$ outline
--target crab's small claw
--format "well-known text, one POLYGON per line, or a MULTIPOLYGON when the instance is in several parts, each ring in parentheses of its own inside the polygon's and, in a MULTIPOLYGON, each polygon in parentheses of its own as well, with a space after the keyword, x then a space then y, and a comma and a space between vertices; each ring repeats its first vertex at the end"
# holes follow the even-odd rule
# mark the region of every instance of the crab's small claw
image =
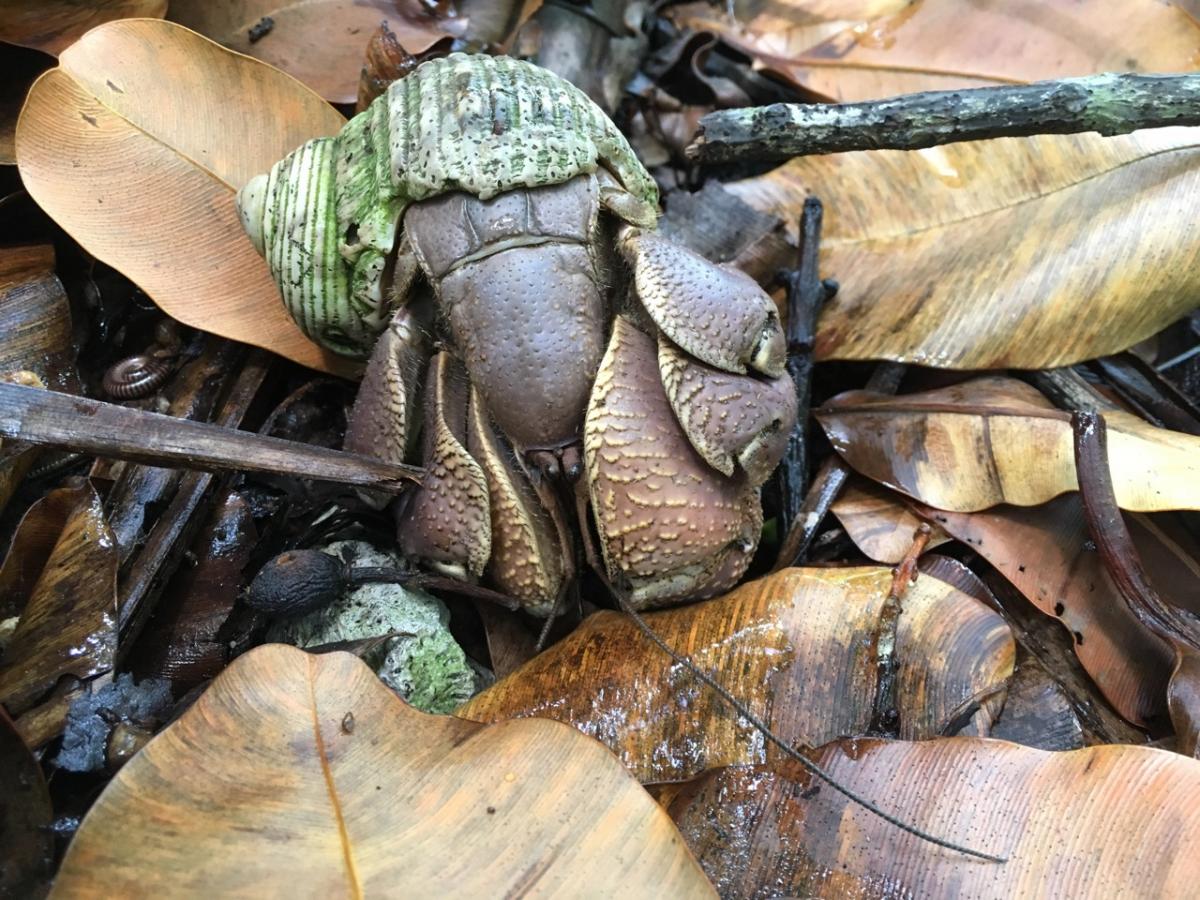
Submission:
POLYGON ((411 441, 417 432, 415 416, 419 379, 428 355, 426 340, 411 308, 402 307, 394 315, 373 350, 348 419, 343 446, 345 450, 394 463, 405 463, 411 441))
POLYGON ((740 472, 729 478, 716 471, 694 450, 673 414, 660 378, 654 339, 638 331, 626 318, 618 317, 592 393, 585 426, 585 457, 593 507, 608 577, 629 585, 633 605, 641 607, 712 595, 732 587, 747 568, 760 536, 762 520, 757 491, 740 472))
POLYGON ((674 343, 701 361, 725 371, 742 374, 751 368, 776 378, 785 372, 786 341, 774 302, 752 278, 737 269, 713 264, 702 256, 657 234, 628 227, 621 230, 617 244, 633 271, 636 294, 656 326, 674 343))
POLYGON ((707 463, 727 476, 732 476, 739 466, 753 486, 761 485, 780 462, 797 419, 798 401, 791 377, 767 378, 733 374, 694 360, 664 337, 659 338, 658 360, 664 388, 671 405, 691 444, 707 463))
POLYGON ((487 479, 482 469, 467 450, 468 386, 465 370, 448 352, 440 352, 430 363, 424 395, 423 462, 427 470, 424 479, 399 512, 398 535, 401 550, 406 556, 419 560, 452 577, 477 580, 483 573, 491 552, 492 530, 487 479))
POLYGON ((468 448, 483 469, 489 487, 492 534, 491 558, 488 567, 489 580, 498 589, 523 603, 527 611, 535 615, 549 615, 565 578, 563 551, 552 521, 543 509, 528 479, 517 463, 514 453, 496 430, 477 391, 472 389, 469 418, 468 448))

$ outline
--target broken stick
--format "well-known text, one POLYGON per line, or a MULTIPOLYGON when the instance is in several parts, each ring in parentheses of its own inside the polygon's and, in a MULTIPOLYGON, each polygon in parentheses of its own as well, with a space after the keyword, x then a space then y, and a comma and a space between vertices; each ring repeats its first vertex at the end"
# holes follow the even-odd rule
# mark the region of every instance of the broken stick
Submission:
POLYGON ((1200 74, 1169 75, 1105 74, 1087 77, 959 90, 922 92, 880 100, 845 104, 783 104, 716 111, 702 117, 696 138, 686 151, 690 160, 706 164, 751 160, 780 160, 798 156, 875 149, 916 150, 954 142, 1006 137, 1093 132, 1109 136, 1146 128, 1200 124, 1200 74))

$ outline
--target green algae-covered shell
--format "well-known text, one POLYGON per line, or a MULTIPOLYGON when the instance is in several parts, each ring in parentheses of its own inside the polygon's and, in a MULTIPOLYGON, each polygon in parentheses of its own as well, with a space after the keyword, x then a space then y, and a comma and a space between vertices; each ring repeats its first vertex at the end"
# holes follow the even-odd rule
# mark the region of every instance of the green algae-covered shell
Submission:
POLYGON ((638 225, 653 226, 658 190, 622 134, 594 102, 570 83, 535 65, 510 58, 456 53, 421 65, 407 77, 392 84, 367 110, 350 120, 337 137, 310 141, 245 186, 237 198, 244 226, 269 264, 290 312, 306 334, 339 354, 365 356, 389 316, 382 277, 407 205, 450 191, 466 191, 485 200, 507 190, 558 184, 603 166, 619 181, 634 203, 621 211, 638 225))

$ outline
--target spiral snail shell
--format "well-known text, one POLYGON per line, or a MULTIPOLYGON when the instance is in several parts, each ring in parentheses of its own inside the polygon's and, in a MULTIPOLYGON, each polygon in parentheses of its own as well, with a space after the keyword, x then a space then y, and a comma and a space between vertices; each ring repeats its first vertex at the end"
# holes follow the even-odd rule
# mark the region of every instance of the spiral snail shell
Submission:
POLYGON ((367 110, 351 119, 337 137, 311 140, 276 164, 268 174, 256 176, 237 195, 243 227, 268 262, 288 310, 307 335, 332 350, 346 356, 365 357, 387 321, 389 299, 385 295, 385 271, 396 246, 404 212, 410 204, 452 191, 464 191, 484 200, 509 190, 560 184, 604 165, 632 198, 631 222, 654 225, 658 189, 616 126, 586 94, 544 68, 510 58, 456 53, 426 63, 390 86, 367 110))

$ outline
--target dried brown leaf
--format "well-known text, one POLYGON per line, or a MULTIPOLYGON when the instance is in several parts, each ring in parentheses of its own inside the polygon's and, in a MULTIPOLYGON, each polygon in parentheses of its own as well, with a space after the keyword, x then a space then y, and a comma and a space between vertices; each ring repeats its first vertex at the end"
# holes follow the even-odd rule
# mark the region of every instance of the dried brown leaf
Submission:
POLYGON ((0 6, 0 40, 58 55, 89 30, 106 22, 130 18, 162 18, 167 12, 168 0, 91 0, 87 3, 76 0, 40 0, 36 3, 23 2, 23 0, 5 0, 0 6))
POLYGON ((92 808, 72 843, 55 884, 55 897, 154 897, 169 894, 277 894, 285 885, 312 895, 501 895, 587 891, 624 896, 711 896, 711 889, 665 814, 603 747, 558 724, 541 720, 505 722, 486 727, 448 717, 423 714, 402 703, 358 658, 342 653, 313 656, 283 645, 266 645, 236 660, 180 719, 159 735, 118 773, 92 808))
MULTIPOLYGON (((710 672, 789 744, 819 744, 840 735, 863 733, 871 725, 878 684, 875 649, 882 611, 893 577, 887 568, 866 567, 842 569, 790 569, 744 585, 720 599, 644 616, 647 622, 670 645, 710 672)), ((572 634, 463 706, 456 714, 483 722, 522 716, 544 716, 567 722, 607 744, 643 782, 681 781, 711 767, 775 758, 777 751, 716 696, 649 643, 625 616, 603 611, 588 618, 572 634)), ((934 578, 922 576, 907 594, 897 627, 899 723, 906 737, 935 736, 980 700, 1001 692, 1012 670, 1014 644, 1001 617, 971 597, 934 578)))
POLYGON ((804 896, 827 898, 954 897, 1191 897, 1200 874, 1200 856, 1189 851, 1200 826, 1200 762, 1161 750, 1114 744, 1058 753, 976 738, 954 738, 925 742, 843 741, 823 747, 811 756, 841 781, 907 822, 1007 859, 1004 864, 989 864, 927 844, 852 805, 792 764, 711 772, 690 794, 682 794, 671 804, 671 814, 723 897, 804 896))
MULTIPOLYGON (((855 476, 848 482, 830 508, 850 538, 864 555, 876 562, 894 565, 903 561, 912 546, 916 530, 927 522, 910 509, 900 495, 866 479, 855 476)), ((952 539, 934 523, 934 530, 925 548, 926 552, 952 539)))
MULTIPOLYGON (((1076 655, 1107 700, 1129 721, 1143 726, 1155 720, 1163 722, 1167 682, 1172 666, 1172 652, 1135 618, 1105 574, 1103 563, 1091 545, 1078 494, 1071 493, 1034 508, 1001 507, 985 512, 967 514, 925 509, 926 516, 979 553, 1041 611, 1059 619, 1072 635, 1076 655)), ((1137 546, 1151 564, 1146 568, 1164 598, 1189 609, 1196 609, 1200 572, 1195 560, 1145 516, 1129 516, 1128 521, 1137 546)))
POLYGON ((93 30, 62 54, 60 65, 36 81, 17 126, 17 150, 20 175, 33 198, 88 251, 128 275, 171 316, 194 327, 266 348, 315 368, 344 371, 346 366, 309 341, 286 313, 267 265, 244 233, 234 205, 234 190, 309 138, 337 132, 344 119, 303 85, 266 65, 231 52, 176 24, 146 19, 113 22, 93 30))
MULTIPOLYGON (((983 510, 1001 503, 1032 506, 1077 488, 1070 415, 1053 408, 1041 394, 1024 383, 1008 377, 986 376, 947 388, 897 396, 851 391, 834 398, 814 413, 840 455, 860 473, 938 509, 965 512, 983 510)), ((1109 461, 1118 503, 1123 509, 1137 511, 1200 509, 1200 437, 1154 427, 1132 414, 1116 411, 1104 414, 1109 430, 1109 461)))
POLYGON ((822 310, 815 351, 821 359, 890 359, 954 369, 1053 367, 1118 352, 1152 335, 1193 308, 1200 293, 1200 238, 1193 227, 1192 199, 1200 190, 1200 128, 1167 128, 1110 138, 1087 134, 994 140, 943 146, 915 152, 873 151, 798 158, 762 176, 725 185, 750 206, 793 223, 806 195, 816 193, 825 204, 821 265, 823 274, 841 279, 841 290, 822 310))
POLYGON ((418 0, 216 0, 172 0, 169 18, 238 52, 257 58, 290 74, 333 103, 353 103, 356 98, 360 73, 371 34, 385 22, 407 51, 417 55, 451 34, 418 0), (274 23, 256 40, 251 40, 252 30, 268 16, 274 23))
POLYGON ((711 9, 694 11, 683 23, 719 34, 727 43, 751 56, 757 66, 778 73, 806 90, 840 103, 929 90, 944 90, 1024 82, 1116 71, 1167 72, 1196 70, 1200 65, 1200 24, 1176 3, 1134 0, 1116 9, 1102 0, 1049 0, 1015 3, 1005 0, 978 0, 966 5, 957 0, 863 3, 796 2, 772 3, 746 23, 731 23, 711 9))

